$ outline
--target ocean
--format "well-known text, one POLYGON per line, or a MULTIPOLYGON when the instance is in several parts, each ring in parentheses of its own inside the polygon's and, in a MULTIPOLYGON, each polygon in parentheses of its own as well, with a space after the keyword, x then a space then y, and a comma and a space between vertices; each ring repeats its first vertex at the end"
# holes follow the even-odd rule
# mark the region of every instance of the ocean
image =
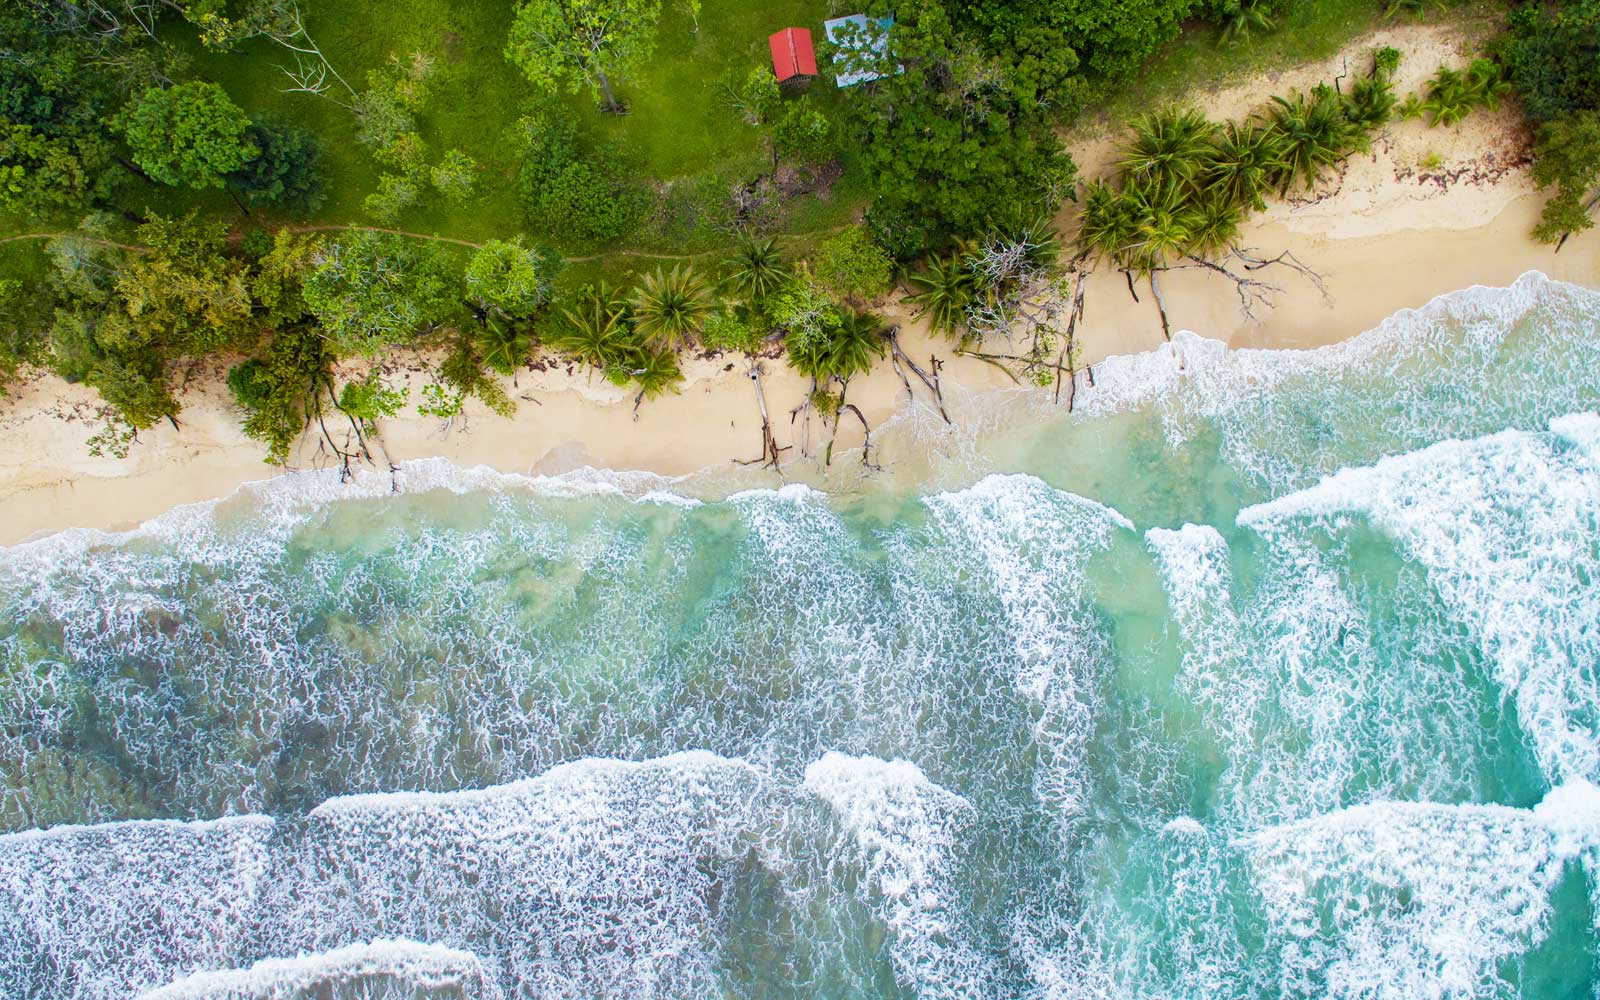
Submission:
POLYGON ((1069 415, 1044 393, 971 400, 950 429, 920 406, 882 432, 887 446, 929 455, 927 475, 731 492, 638 474, 526 478, 423 461, 346 485, 313 472, 274 479, 119 534, 75 530, 0 550, 0 999, 453 998, 1590 998, 1600 995, 1600 293, 1529 274, 1509 288, 1454 292, 1347 343, 1310 352, 1232 351, 1187 332, 1159 352, 1107 361, 1069 415))

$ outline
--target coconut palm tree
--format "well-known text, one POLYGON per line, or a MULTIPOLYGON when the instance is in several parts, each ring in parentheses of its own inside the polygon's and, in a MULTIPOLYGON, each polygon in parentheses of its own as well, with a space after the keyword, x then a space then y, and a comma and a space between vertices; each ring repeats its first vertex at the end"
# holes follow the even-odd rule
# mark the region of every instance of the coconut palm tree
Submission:
POLYGON ((776 247, 774 239, 747 235, 741 235, 733 257, 724 262, 729 271, 724 281, 727 288, 754 304, 759 304, 782 289, 790 278, 790 271, 776 247))
POLYGON ((1346 118, 1364 131, 1370 131, 1388 123, 1394 116, 1398 101, 1390 77, 1376 72, 1372 75, 1355 81, 1343 99, 1343 110, 1346 118))
POLYGON ((1135 239, 1124 255, 1123 264, 1137 271, 1148 272, 1159 269, 1184 255, 1191 243, 1196 226, 1196 210, 1186 193, 1172 186, 1149 184, 1132 186, 1127 193, 1138 221, 1135 239))
POLYGON ((1120 262, 1138 237, 1138 216, 1130 198, 1103 180, 1097 179, 1086 185, 1078 237, 1080 251, 1096 261, 1109 257, 1120 262))
POLYGON ((1138 119, 1132 125, 1134 138, 1125 148, 1121 166, 1130 181, 1151 182, 1162 185, 1186 185, 1194 182, 1210 155, 1210 140, 1217 127, 1199 111, 1170 108, 1138 119))
POLYGON ((1284 169, 1282 134, 1276 130, 1256 123, 1230 122, 1219 131, 1214 141, 1210 160, 1203 175, 1202 184, 1204 192, 1221 196, 1230 203, 1260 211, 1266 208, 1264 196, 1284 169))
POLYGON ((646 350, 638 352, 625 369, 621 369, 639 388, 639 400, 652 399, 671 389, 683 378, 676 354, 668 350, 646 350))
POLYGON ((967 311, 979 290, 977 277, 960 253, 930 259, 922 270, 907 277, 907 283, 915 291, 905 300, 917 307, 917 318, 926 316, 933 331, 955 338, 960 337, 965 328, 967 311))
POLYGON ((841 310, 839 323, 813 333, 791 332, 785 343, 790 365, 802 374, 824 383, 833 378, 847 380, 870 369, 874 359, 884 355, 886 347, 882 334, 882 319, 870 313, 841 310))
POLYGON ((1219 192, 1209 192, 1192 200, 1186 218, 1186 223, 1189 227, 1188 240, 1182 251, 1186 257, 1204 258, 1230 249, 1237 241, 1245 207, 1219 192))
POLYGON ((1298 177, 1307 191, 1313 188, 1327 167, 1337 162, 1349 151, 1365 145, 1366 135, 1346 119, 1337 93, 1328 87, 1317 87, 1310 96, 1297 92, 1289 98, 1274 95, 1269 124, 1281 133, 1283 167, 1277 179, 1281 192, 1286 194, 1298 177))
POLYGON ((669 273, 658 269, 646 277, 633 294, 632 311, 635 330, 655 349, 677 349, 688 345, 699 332, 715 306, 703 281, 686 265, 677 265, 669 273))
POLYGON ((1223 43, 1246 40, 1252 30, 1271 31, 1276 25, 1264 0, 1224 0, 1218 12, 1222 29, 1220 39, 1223 43))
POLYGON ((611 370, 624 361, 637 347, 637 337, 629 321, 627 300, 602 282, 581 292, 574 307, 562 309, 565 327, 555 339, 557 349, 590 366, 604 370, 611 370))

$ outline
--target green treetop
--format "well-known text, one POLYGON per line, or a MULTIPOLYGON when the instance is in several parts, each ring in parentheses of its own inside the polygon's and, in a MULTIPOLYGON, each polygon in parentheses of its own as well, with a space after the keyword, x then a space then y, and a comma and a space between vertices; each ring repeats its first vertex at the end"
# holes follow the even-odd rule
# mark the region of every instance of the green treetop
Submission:
POLYGON ((575 92, 586 86, 601 93, 608 110, 619 111, 623 108, 613 92, 612 76, 624 76, 649 58, 655 46, 655 31, 660 12, 660 0, 525 0, 517 10, 506 48, 506 55, 535 84, 551 91, 564 86, 575 92))
POLYGON ((193 82, 166 88, 151 87, 123 114, 119 123, 137 164, 154 179, 169 185, 202 188, 223 186, 225 175, 238 170, 261 152, 245 135, 250 121, 217 84, 193 82))

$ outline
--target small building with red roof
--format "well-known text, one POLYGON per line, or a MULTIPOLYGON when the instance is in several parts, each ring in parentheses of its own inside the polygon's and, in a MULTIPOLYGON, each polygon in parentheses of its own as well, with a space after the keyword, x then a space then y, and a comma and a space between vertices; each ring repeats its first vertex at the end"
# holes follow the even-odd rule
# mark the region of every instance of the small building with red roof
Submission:
POLYGON ((779 83, 798 78, 809 78, 818 74, 811 33, 807 28, 789 27, 772 34, 769 39, 774 72, 779 83))

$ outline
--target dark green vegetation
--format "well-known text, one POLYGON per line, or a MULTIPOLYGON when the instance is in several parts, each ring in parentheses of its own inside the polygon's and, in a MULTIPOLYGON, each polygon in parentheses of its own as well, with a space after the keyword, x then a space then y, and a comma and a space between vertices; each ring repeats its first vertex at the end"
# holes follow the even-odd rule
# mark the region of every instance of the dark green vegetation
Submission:
POLYGON ((1500 52, 1528 119, 1536 127, 1534 177, 1542 188, 1554 188, 1555 194, 1546 206, 1536 236, 1558 245, 1573 233, 1591 228, 1600 198, 1600 0, 1575 0, 1563 5, 1526 4, 1517 8, 1510 17, 1510 30, 1500 52))
MULTIPOLYGON (((1057 134, 1087 105, 1124 91, 1155 53, 1244 54, 1324 43, 1384 15, 1386 5, 1249 0, 870 1, 867 13, 895 18, 888 32, 825 42, 822 0, 524 0, 515 4, 262 0, 18 0, 0 16, 0 230, 18 237, 0 245, 0 388, 26 364, 95 386, 107 405, 94 447, 120 453, 148 426, 181 418, 181 387, 199 359, 225 358, 248 431, 281 463, 303 433, 344 462, 370 458, 367 438, 404 404, 451 422, 469 397, 502 414, 515 408, 494 374, 513 375, 539 349, 562 353, 637 389, 639 402, 673 388, 681 350, 785 351, 792 365, 816 379, 818 410, 836 421, 849 380, 894 347, 868 310, 903 275, 937 324, 980 355, 1047 381, 1071 370, 1076 268, 1101 257, 1142 276, 1173 266, 1223 267, 1242 217, 1270 195, 1309 186, 1392 115, 1395 104, 1382 64, 1364 79, 1279 100, 1257 120, 1218 127, 1182 112, 1143 119, 1120 178, 1083 185, 1057 134), (788 24, 811 27, 825 71, 807 86, 779 86, 768 68, 766 35, 788 24), (383 359, 396 348, 429 349, 435 370, 419 401, 383 383, 383 359), (1086 238, 1067 262, 1043 221, 1083 196, 1086 238), (837 68, 875 71, 879 79, 841 92, 831 81, 837 68), (983 337, 1015 337, 1021 328, 1027 348, 981 354, 983 337), (340 380, 350 361, 374 374, 340 380)), ((1500 61, 1439 79, 1418 108, 1443 125, 1504 91, 1501 64, 1541 118, 1541 176, 1559 188, 1556 214, 1570 230, 1592 172, 1593 93, 1571 48, 1593 22, 1594 0, 1520 13, 1500 61)))

